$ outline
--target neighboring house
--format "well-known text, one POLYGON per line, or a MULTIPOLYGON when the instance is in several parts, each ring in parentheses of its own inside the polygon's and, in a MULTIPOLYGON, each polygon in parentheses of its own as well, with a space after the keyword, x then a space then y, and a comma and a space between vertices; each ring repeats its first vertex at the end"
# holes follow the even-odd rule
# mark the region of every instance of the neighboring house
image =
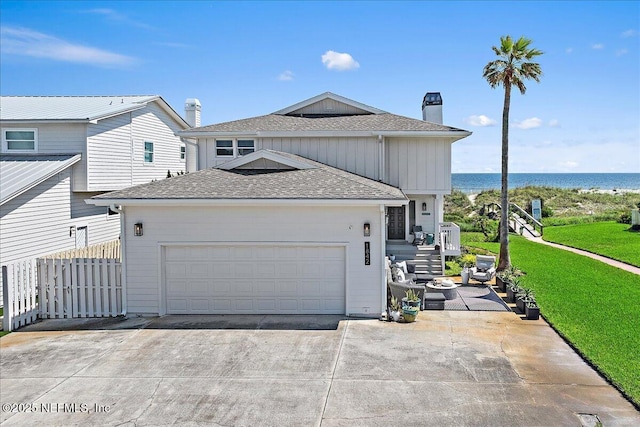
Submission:
MULTIPOLYGON (((388 241, 411 242, 410 226, 421 225, 426 232, 439 233, 442 227, 443 196, 451 191, 451 144, 471 133, 437 123, 394 115, 328 92, 269 115, 179 131, 187 146, 189 174, 97 196, 89 202, 99 206, 118 205, 123 211, 124 286, 128 311, 133 314, 240 313, 335 313, 376 317, 386 306, 386 280, 384 257, 388 241)), ((442 121, 441 96, 429 93, 423 101, 424 118, 442 121)))
POLYGON ((95 244, 120 238, 120 224, 118 212, 109 208, 85 204, 85 199, 105 192, 165 178, 168 170, 174 172, 185 171, 185 145, 175 133, 190 127, 160 96, 4 96, 0 98, 0 128, 2 143, 0 154, 0 266, 15 261, 95 244))

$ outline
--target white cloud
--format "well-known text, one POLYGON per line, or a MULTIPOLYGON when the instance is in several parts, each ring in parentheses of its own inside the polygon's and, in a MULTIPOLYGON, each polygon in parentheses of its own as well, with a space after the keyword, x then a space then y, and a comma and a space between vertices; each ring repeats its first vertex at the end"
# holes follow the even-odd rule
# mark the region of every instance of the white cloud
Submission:
POLYGON ((288 70, 287 70, 283 72, 278 76, 278 80, 283 81, 289 81, 293 80, 295 75, 294 74, 292 71, 288 70))
POLYGON ((534 118, 528 118, 522 121, 514 123, 514 126, 520 129, 525 129, 523 130, 537 128, 541 126, 542 126, 542 120, 536 117, 532 117, 534 118))
POLYGON ((112 9, 106 8, 95 8, 88 10, 84 11, 84 13, 93 14, 103 16, 109 21, 127 25, 150 30, 155 28, 150 25, 143 22, 132 19, 127 16, 116 11, 112 9))
POLYGON ((477 126, 481 127, 494 126, 496 123, 496 121, 484 115, 473 115, 464 120, 468 124, 472 126, 477 126))
POLYGON ((617 56, 622 56, 628 53, 628 50, 624 48, 620 49, 618 49, 615 54, 617 56))
POLYGON ((49 59, 57 61, 89 64, 97 66, 122 66, 129 65, 135 62, 135 58, 92 47, 71 43, 53 36, 22 27, 5 27, 0 30, 0 46, 3 53, 49 59))
POLYGON ((602 50, 604 48, 604 44, 600 43, 596 43, 591 46, 592 49, 597 50, 602 50))
POLYGON ((552 127, 560 127, 560 122, 556 119, 551 119, 548 123, 549 126, 552 127))
POLYGON ((569 47, 571 48, 568 48, 564 51, 568 54, 571 54, 573 52, 573 48, 569 47))
POLYGON ((579 167, 579 163, 575 161, 569 160, 566 161, 557 163, 559 164, 557 165, 562 169, 574 169, 578 167, 579 167))
POLYGON ((340 71, 351 70, 359 68, 359 64, 350 54, 346 53, 341 53, 329 50, 321 57, 323 64, 330 70, 335 70, 340 71))
POLYGON ((628 29, 630 30, 627 30, 622 33, 621 32, 621 37, 625 38, 632 37, 638 35, 638 31, 633 29, 628 29))

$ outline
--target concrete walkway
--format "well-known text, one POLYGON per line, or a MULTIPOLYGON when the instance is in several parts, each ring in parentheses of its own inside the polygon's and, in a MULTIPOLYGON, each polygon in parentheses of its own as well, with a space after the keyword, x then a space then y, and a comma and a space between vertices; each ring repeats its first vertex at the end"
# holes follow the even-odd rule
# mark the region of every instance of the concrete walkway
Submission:
POLYGON ((184 425, 267 426, 577 426, 595 426, 599 420, 606 427, 640 425, 640 413, 571 349, 544 320, 527 321, 510 312, 422 311, 415 323, 405 324, 342 318, 335 316, 167 316, 160 318, 47 320, 0 338, 0 421, 3 426, 65 425, 138 426, 184 425))
POLYGON ((527 234, 523 234, 524 237, 531 241, 561 249, 585 256, 632 273, 640 276, 640 268, 632 265, 628 264, 606 257, 583 250, 559 244, 546 241, 541 237, 535 237, 527 234))

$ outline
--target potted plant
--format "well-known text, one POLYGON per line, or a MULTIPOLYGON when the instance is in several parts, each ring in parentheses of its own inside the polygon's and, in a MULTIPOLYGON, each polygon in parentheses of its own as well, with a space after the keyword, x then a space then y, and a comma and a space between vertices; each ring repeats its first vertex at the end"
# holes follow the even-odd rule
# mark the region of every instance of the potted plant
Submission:
POLYGON ((406 306, 414 307, 418 309, 419 311, 420 303, 421 303, 420 298, 417 292, 413 289, 409 289, 405 292, 405 296, 402 300, 402 304, 403 308, 406 306))
POLYGON ((535 300, 528 302, 525 306, 525 311, 526 319, 531 320, 537 320, 539 319, 540 309, 535 300))
POLYGON ((519 279, 518 279, 514 277, 511 282, 506 285, 506 289, 507 299, 508 302, 515 302, 515 297, 520 290, 521 290, 519 279))
POLYGON ((390 303, 390 319, 396 322, 399 321, 401 314, 401 308, 399 303, 396 297, 392 297, 390 303))
POLYGON ((414 322, 418 314, 420 308, 407 305, 406 305, 402 307, 403 314, 403 318, 406 323, 409 323, 414 322))
POLYGON ((526 304, 532 301, 535 301, 535 298, 533 290, 529 288, 520 288, 520 291, 516 295, 516 305, 519 310, 523 313, 525 313, 526 304))
POLYGON ((510 264, 505 270, 501 271, 496 274, 496 284, 501 292, 506 292, 507 285, 512 282, 514 278, 518 278, 524 274, 516 267, 510 264))
POLYGON ((469 268, 467 263, 465 263, 461 272, 461 277, 462 283, 463 285, 467 285, 469 280, 470 274, 469 268))

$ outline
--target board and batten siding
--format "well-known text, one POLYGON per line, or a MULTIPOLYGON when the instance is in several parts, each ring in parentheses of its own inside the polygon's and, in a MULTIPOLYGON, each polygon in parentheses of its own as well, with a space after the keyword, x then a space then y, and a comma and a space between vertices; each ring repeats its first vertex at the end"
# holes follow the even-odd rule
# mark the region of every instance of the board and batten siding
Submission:
POLYGON ((2 129, 18 128, 27 129, 37 129, 38 133, 38 148, 37 153, 46 154, 82 154, 81 160, 73 165, 72 182, 72 188, 81 191, 86 189, 87 159, 86 153, 87 125, 84 123, 28 123, 7 125, 2 124, 2 129))
POLYGON ((350 115, 365 114, 370 114, 369 112, 354 106, 328 98, 299 109, 289 114, 294 115, 300 115, 298 114, 308 115, 319 114, 317 115, 332 114, 350 115))
POLYGON ((160 310, 161 289, 163 285, 161 262, 161 247, 167 245, 256 243, 319 244, 335 244, 346 247, 346 314, 377 316, 384 305, 382 300, 383 272, 382 262, 384 248, 380 247, 382 225, 378 206, 362 207, 292 206, 160 207, 125 206, 125 248, 126 278, 128 313, 157 315, 160 310), (364 241, 371 241, 371 265, 364 265, 364 241), (134 236, 134 225, 140 221, 144 228, 143 236, 134 236), (371 237, 364 238, 362 229, 365 222, 371 223, 371 237))
MULTIPOLYGON (((276 138, 248 138, 256 140, 256 150, 267 149, 291 153, 359 175, 375 180, 379 179, 379 144, 376 137, 342 137, 276 138)), ((231 157, 216 157, 215 138, 207 138, 204 144, 200 140, 200 157, 205 159, 204 168, 211 168, 229 161, 231 157)))
POLYGON ((156 103, 151 103, 145 109, 132 112, 132 134, 134 143, 133 150, 133 185, 147 183, 155 179, 165 179, 168 171, 173 174, 186 170, 185 160, 180 160, 180 149, 182 142, 174 133, 182 130, 168 114, 158 107, 156 103), (144 163, 144 141, 153 142, 154 146, 154 163, 144 163))
POLYGON ((397 138, 386 138, 385 145, 386 157, 385 166, 385 177, 384 181, 388 184, 401 188, 407 194, 449 194, 451 190, 451 146, 452 140, 448 138, 431 138, 427 140, 415 138, 397 138))

